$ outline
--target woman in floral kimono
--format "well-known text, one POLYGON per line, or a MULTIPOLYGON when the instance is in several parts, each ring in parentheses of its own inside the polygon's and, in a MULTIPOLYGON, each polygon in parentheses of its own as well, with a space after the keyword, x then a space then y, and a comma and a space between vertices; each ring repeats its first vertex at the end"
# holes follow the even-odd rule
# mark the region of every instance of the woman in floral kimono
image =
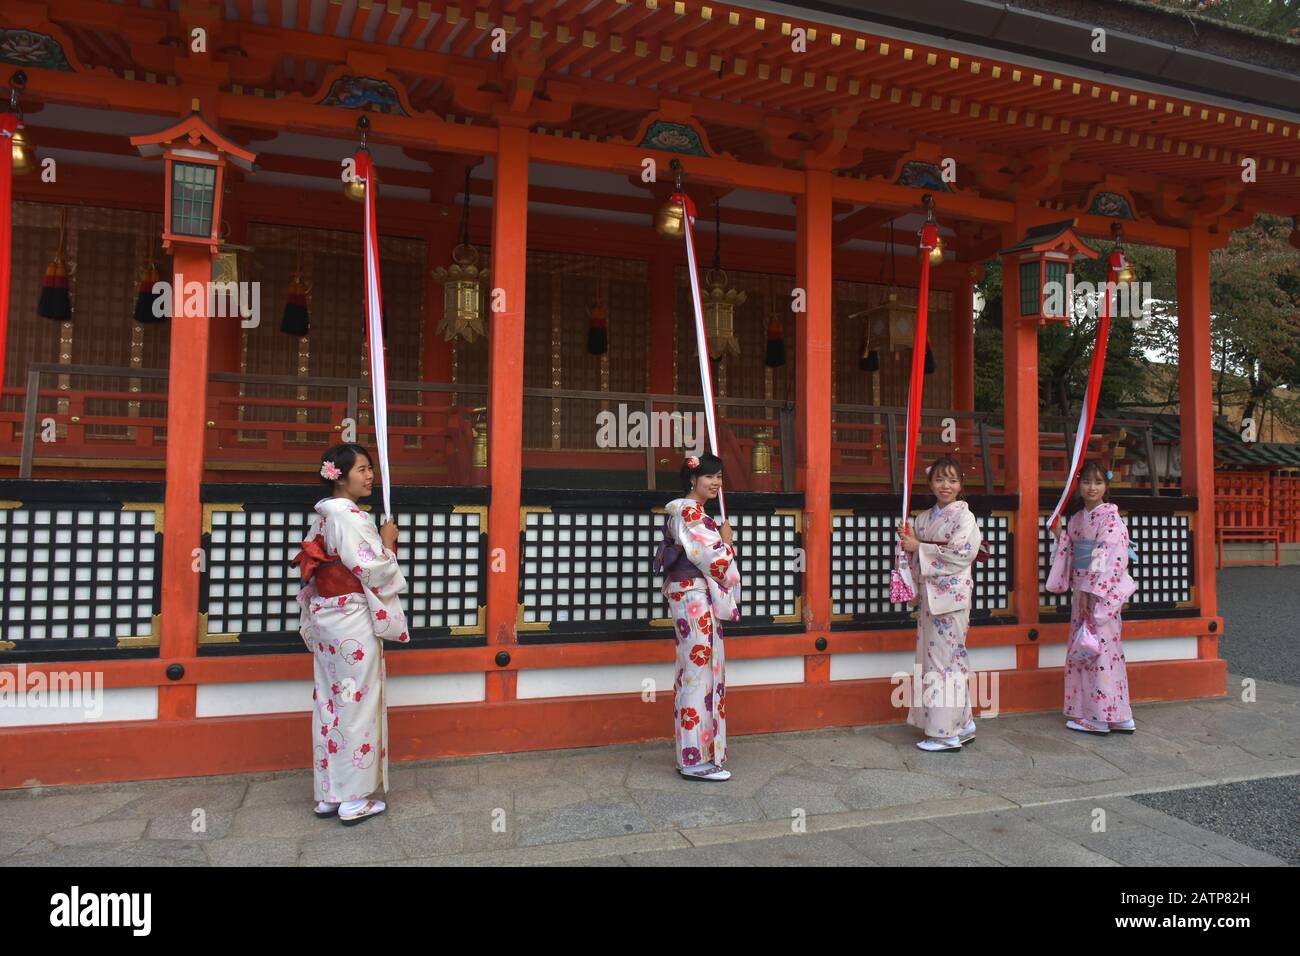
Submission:
POLYGON ((963 478, 962 466, 951 456, 941 456, 927 470, 936 505, 915 518, 915 528, 905 525, 900 529, 901 546, 908 552, 913 579, 917 584, 918 632, 915 675, 920 673, 921 689, 913 688, 913 702, 920 704, 909 708, 908 723, 925 731, 926 739, 916 743, 920 749, 933 752, 956 751, 974 739, 976 730, 967 682, 969 670, 966 642, 973 589, 972 567, 981 543, 980 528, 966 501, 960 500, 963 478))
POLYGON ((397 595, 407 588, 395 551, 399 528, 390 519, 377 532, 373 520, 357 506, 358 499, 371 494, 375 475, 368 452, 353 443, 332 447, 323 454, 320 478, 333 494, 315 503, 315 515, 299 554, 290 562, 299 568, 304 584, 297 597, 301 610, 300 633, 314 657, 315 682, 312 738, 316 816, 337 816, 347 826, 383 813, 386 804, 372 795, 387 788, 388 741, 384 689, 385 672, 381 640, 409 641, 406 618, 397 595))
POLYGON ((1135 730, 1129 696, 1125 659, 1121 639, 1121 608, 1137 588, 1128 572, 1129 534, 1116 506, 1106 500, 1111 474, 1093 460, 1081 467, 1078 488, 1084 507, 1070 517, 1063 531, 1059 522, 1050 529, 1058 539, 1046 588, 1053 593, 1072 591, 1071 634, 1066 656, 1064 682, 1065 692, 1064 711, 1069 729, 1090 734, 1131 733, 1135 730))
POLYGON ((664 574, 663 594, 667 598, 676 636, 676 660, 674 718, 676 760, 678 772, 690 780, 724 781, 732 775, 722 767, 726 757, 725 665, 721 622, 739 620, 740 579, 729 521, 719 526, 705 512, 704 504, 718 496, 722 482, 722 461, 712 454, 687 457, 680 473, 686 495, 666 504, 665 537, 655 561, 655 570, 664 574))

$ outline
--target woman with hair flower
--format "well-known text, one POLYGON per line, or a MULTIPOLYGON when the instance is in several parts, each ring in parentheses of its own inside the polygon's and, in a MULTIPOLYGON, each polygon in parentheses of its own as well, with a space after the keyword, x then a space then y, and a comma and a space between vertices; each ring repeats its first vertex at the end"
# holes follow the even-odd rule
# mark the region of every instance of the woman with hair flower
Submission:
POLYGON ((740 579, 729 521, 719 526, 705 512, 705 503, 719 496, 722 482, 722 461, 708 453, 686 458, 680 472, 685 496, 667 503, 664 537, 654 561, 654 571, 664 575, 663 593, 667 599, 676 637, 676 659, 674 713, 675 754, 678 773, 691 780, 724 781, 732 775, 722 767, 726 757, 725 665, 721 622, 739 620, 740 579))
POLYGON ((387 790, 387 725, 384 692, 385 672, 381 640, 409 642, 406 619, 398 595, 407 588, 395 551, 399 528, 390 519, 377 532, 373 520, 357 506, 358 499, 371 495, 375 475, 368 452, 356 444, 340 444, 325 451, 318 474, 332 494, 316 502, 314 517, 300 551, 290 562, 300 570, 303 586, 297 597, 301 609, 300 632, 315 660, 315 712, 312 724, 313 766, 317 817, 337 816, 348 826, 385 812, 385 801, 371 797, 377 790, 387 790))

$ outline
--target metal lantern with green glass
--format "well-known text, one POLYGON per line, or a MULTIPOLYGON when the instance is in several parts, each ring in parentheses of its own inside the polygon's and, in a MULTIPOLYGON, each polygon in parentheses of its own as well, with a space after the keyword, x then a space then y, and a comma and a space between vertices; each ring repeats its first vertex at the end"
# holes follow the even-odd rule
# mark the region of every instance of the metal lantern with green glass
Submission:
POLYGON ((1019 279, 1019 315, 1022 320, 1036 320, 1040 325, 1052 321, 1069 323, 1073 294, 1073 262, 1080 257, 1094 259, 1100 255, 1084 243, 1075 232, 1077 220, 1066 220, 1031 228, 1017 244, 1000 251, 1000 255, 1014 257, 1019 279))
POLYGON ((145 158, 161 156, 165 162, 165 204, 166 214, 163 236, 163 248, 171 252, 174 243, 204 246, 215 256, 219 253, 222 191, 226 164, 233 163, 248 172, 252 172, 255 155, 218 133, 200 117, 196 111, 179 123, 159 133, 132 137, 131 142, 145 158))

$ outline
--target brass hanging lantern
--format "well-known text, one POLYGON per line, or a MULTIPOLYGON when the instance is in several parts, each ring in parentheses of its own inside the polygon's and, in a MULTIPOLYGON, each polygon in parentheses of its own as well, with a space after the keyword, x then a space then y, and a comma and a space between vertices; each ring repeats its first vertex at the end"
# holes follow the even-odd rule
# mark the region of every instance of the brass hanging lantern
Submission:
POLYGON ((468 226, 470 188, 470 169, 466 165, 460 243, 453 249, 451 266, 434 269, 432 275, 444 285, 444 315, 436 329, 449 343, 460 337, 471 343, 477 338, 486 336, 483 314, 483 302, 482 289, 488 278, 489 269, 478 267, 479 254, 470 243, 468 226))
POLYGON ((849 315, 851 319, 863 318, 864 322, 862 353, 860 357, 860 369, 873 372, 879 369, 878 348, 886 345, 892 351, 912 348, 915 326, 915 308, 900 304, 894 284, 895 274, 893 224, 891 220, 890 227, 890 252, 891 280, 884 303, 849 315))
POLYGON ((727 273, 720 269, 710 269, 703 279, 705 288, 702 292, 702 303, 710 358, 717 361, 729 354, 739 357, 740 347, 734 331, 735 306, 745 303, 746 292, 726 288, 728 281, 727 273))
POLYGON ((735 308, 746 301, 746 293, 728 287, 728 277, 721 267, 720 230, 720 207, 715 199, 715 248, 712 268, 703 277, 703 286, 701 298, 710 358, 716 362, 729 354, 740 357, 740 346, 735 334, 735 308))

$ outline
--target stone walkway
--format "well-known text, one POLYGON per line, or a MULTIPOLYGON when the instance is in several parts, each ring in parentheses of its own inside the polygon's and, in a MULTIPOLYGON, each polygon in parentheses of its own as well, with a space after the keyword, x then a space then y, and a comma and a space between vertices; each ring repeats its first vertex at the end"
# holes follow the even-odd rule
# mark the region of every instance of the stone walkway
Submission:
POLYGON ((1057 714, 1015 715, 980 721, 977 742, 960 753, 922 754, 913 728, 895 725, 732 738, 728 765, 736 776, 724 785, 685 781, 673 773, 670 747, 662 743, 394 764, 388 813, 353 829, 311 816, 311 779, 307 771, 0 792, 0 865, 666 865, 1283 865, 1285 861, 1126 798, 1135 795, 1278 777, 1278 791, 1295 801, 1300 765, 1300 687, 1260 682, 1256 704, 1235 699, 1137 705, 1138 734, 1097 738, 1069 732, 1057 714))

